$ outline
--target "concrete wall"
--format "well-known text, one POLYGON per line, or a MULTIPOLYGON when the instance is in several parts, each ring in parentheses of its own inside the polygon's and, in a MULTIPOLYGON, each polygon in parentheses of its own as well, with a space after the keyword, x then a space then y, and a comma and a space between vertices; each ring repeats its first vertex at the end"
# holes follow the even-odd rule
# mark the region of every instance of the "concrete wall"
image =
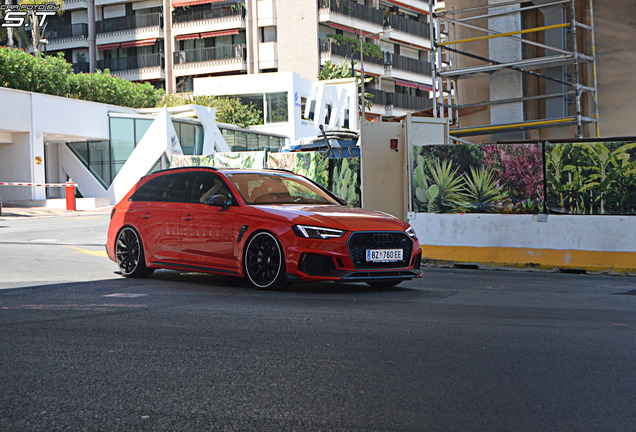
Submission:
MULTIPOLYGON (((134 112, 134 109, 22 91, 4 88, 0 88, 0 117, 0 132, 12 135, 12 143, 0 143, 0 181, 9 182, 21 181, 26 182, 44 183, 46 179, 47 163, 44 147, 49 140, 60 142, 80 140, 98 140, 109 139, 109 131, 108 112, 134 112)), ((13 187, 1 186, 0 195, 5 200, 37 201, 46 199, 46 187, 13 187)), ((55 157, 52 163, 60 163, 55 157)))
POLYGON ((276 0, 275 4, 277 24, 278 70, 284 72, 290 71, 298 73, 302 77, 309 80, 317 79, 320 65, 318 23, 318 2, 314 0, 276 0))
POLYGON ((287 92, 288 98, 288 122, 274 123, 250 127, 254 130, 288 136, 291 141, 304 137, 315 136, 319 133, 319 125, 324 124, 325 114, 325 105, 330 104, 333 108, 328 127, 341 127, 345 108, 349 110, 349 129, 357 129, 356 82, 352 79, 325 81, 308 80, 294 72, 280 72, 278 73, 263 73, 256 75, 194 78, 194 93, 200 95, 251 95, 267 93, 287 92), (305 120, 301 118, 301 98, 317 101, 315 110, 314 121, 305 120))
POLYGON ((632 97, 636 92, 636 57, 634 53, 634 40, 636 40, 636 3, 632 0, 615 0, 611 1, 595 0, 594 5, 594 19, 596 38, 599 98, 600 108, 600 126, 601 136, 636 136, 636 129, 633 122, 636 117, 636 107, 632 102, 632 97))
MULTIPOLYGON (((5 182, 31 182, 32 177, 30 147, 30 134, 26 133, 13 133, 13 143, 9 144, 0 144, 0 181, 5 182)), ((11 200, 28 199, 32 199, 33 187, 14 187, 0 186, 0 196, 3 202, 11 200)))
POLYGON ((546 222, 538 222, 537 215, 469 214, 439 214, 419 213, 408 219, 418 235, 425 260, 503 266, 551 269, 558 268, 598 271, 636 272, 636 217, 559 215, 549 215, 546 222))

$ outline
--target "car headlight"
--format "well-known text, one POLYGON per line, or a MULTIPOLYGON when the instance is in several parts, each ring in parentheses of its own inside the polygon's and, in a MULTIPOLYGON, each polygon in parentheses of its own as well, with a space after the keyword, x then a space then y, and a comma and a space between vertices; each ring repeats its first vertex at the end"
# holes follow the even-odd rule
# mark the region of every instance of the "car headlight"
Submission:
POLYGON ((410 227, 406 229, 405 232, 408 236, 414 239, 417 239, 417 236, 413 228, 411 227, 410 227))
POLYGON ((317 239, 339 238, 343 236, 347 231, 335 229, 320 227, 301 225, 294 225, 292 228, 295 234, 299 237, 317 239))

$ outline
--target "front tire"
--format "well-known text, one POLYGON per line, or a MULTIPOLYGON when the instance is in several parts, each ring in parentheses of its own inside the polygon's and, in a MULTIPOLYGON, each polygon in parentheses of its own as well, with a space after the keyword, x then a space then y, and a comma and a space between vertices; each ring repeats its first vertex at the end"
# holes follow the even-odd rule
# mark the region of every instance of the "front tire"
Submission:
POLYGON ((148 277, 154 270, 147 267, 145 263, 145 258, 142 241, 139 235, 135 229, 131 227, 125 227, 118 233, 115 245, 115 250, 116 262, 123 276, 134 278, 139 278, 148 277))
POLYGON ((250 238, 246 245, 244 257, 244 272, 251 284, 260 289, 269 290, 284 287, 286 274, 285 267, 284 255, 280 244, 274 235, 266 231, 262 231, 250 238))

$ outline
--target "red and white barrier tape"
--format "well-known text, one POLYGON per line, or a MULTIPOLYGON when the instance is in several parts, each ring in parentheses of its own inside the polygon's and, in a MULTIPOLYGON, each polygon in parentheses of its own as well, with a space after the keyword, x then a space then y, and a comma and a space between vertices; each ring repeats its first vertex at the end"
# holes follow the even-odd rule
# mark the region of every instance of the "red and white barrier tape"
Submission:
POLYGON ((0 182, 0 186, 38 186, 43 187, 57 187, 76 186, 76 183, 73 182, 69 183, 25 183, 19 182, 21 183, 15 182, 0 182))

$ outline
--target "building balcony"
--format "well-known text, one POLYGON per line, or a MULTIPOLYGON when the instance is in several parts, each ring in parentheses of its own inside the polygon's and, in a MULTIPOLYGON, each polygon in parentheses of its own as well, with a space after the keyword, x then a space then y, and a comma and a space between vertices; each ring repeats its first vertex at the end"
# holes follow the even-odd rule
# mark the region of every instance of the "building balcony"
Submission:
POLYGON ((429 24, 420 22, 403 17, 402 16, 389 14, 386 18, 384 25, 389 27, 397 32, 402 32, 411 35, 421 37, 426 39, 430 39, 430 29, 429 24))
POLYGON ((328 9, 330 13, 342 15, 351 18, 364 21, 382 26, 384 23, 384 15, 382 11, 378 9, 360 4, 352 1, 324 0, 319 0, 319 9, 328 9))
POLYGON ((96 22, 96 33, 107 33, 123 31, 134 30, 141 28, 156 27, 161 27, 162 23, 162 18, 160 13, 151 13, 142 15, 128 16, 115 18, 111 18, 99 21, 96 22))
POLYGON ((247 73, 246 48, 244 44, 236 44, 216 47, 212 47, 199 49, 185 50, 174 52, 174 75, 178 77, 204 75, 226 74, 230 73, 235 74, 247 73))
POLYGON ((163 54, 158 53, 154 54, 139 55, 132 57, 114 58, 99 60, 97 62, 97 69, 103 70, 108 69, 112 72, 145 68, 149 68, 162 67, 163 54))
POLYGON ((196 7, 180 8, 181 7, 175 8, 173 14, 173 25, 190 22, 214 20, 223 20, 227 19, 232 20, 245 18, 245 7, 241 4, 236 4, 232 7, 226 6, 220 6, 203 9, 197 9, 196 7))
POLYGON ((246 47, 242 44, 236 44, 238 45, 233 45, 187 50, 174 52, 174 64, 178 65, 190 63, 211 62, 235 59, 246 60, 246 47))
POLYGON ((55 26, 47 26, 44 35, 45 39, 49 40, 49 43, 54 43, 59 41, 63 39, 68 39, 73 38, 84 39, 88 37, 88 24, 82 23, 78 24, 55 26))
POLYGON ((394 109, 398 109, 412 111, 421 111, 432 108, 433 104, 433 100, 428 98, 399 93, 393 93, 375 89, 367 89, 367 92, 374 95, 370 98, 374 105, 385 107, 384 108, 388 111, 394 109))
POLYGON ((385 70, 387 77, 395 77, 395 71, 402 71, 418 75, 432 76, 432 66, 430 62, 424 61, 386 52, 385 55, 385 70))
MULTIPOLYGON (((338 43, 328 39, 324 39, 320 41, 320 53, 330 57, 338 57, 350 61, 353 54, 353 59, 359 63, 360 59, 360 49, 358 44, 338 43)), ((370 64, 380 65, 384 65, 384 59, 381 57, 376 57, 368 54, 364 54, 363 59, 365 67, 370 64)))
POLYGON ((431 48, 421 39, 430 40, 430 31, 429 24, 409 19, 402 16, 390 14, 385 16, 383 11, 351 1, 338 0, 319 0, 319 8, 324 17, 321 21, 330 21, 334 18, 328 15, 332 14, 343 18, 335 20, 354 29, 361 29, 368 32, 376 32, 390 27, 393 31, 391 38, 396 37, 400 40, 417 45, 424 45, 426 49, 431 48), (368 24, 359 28, 355 23, 368 24))

